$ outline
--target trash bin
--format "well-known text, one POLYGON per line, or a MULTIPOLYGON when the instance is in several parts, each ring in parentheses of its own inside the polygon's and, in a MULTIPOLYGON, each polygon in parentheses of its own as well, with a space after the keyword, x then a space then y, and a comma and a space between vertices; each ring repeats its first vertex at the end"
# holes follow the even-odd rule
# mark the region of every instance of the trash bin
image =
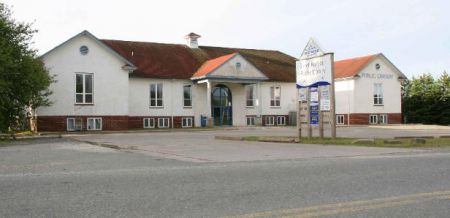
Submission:
POLYGON ((206 127, 207 123, 207 116, 205 116, 201 115, 201 127, 206 127))

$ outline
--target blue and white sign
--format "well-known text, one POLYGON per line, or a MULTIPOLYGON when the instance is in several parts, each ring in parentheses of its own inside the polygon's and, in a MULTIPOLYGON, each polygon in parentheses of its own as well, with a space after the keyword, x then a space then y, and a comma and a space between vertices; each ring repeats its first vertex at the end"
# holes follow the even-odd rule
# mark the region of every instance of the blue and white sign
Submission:
POLYGON ((297 88, 311 87, 315 87, 323 85, 330 85, 332 81, 332 54, 324 54, 323 50, 319 47, 317 43, 314 39, 310 39, 310 40, 304 50, 300 59, 296 64, 296 74, 297 88))
POLYGON ((310 124, 313 125, 319 125, 319 101, 318 88, 316 87, 312 87, 310 90, 310 124))

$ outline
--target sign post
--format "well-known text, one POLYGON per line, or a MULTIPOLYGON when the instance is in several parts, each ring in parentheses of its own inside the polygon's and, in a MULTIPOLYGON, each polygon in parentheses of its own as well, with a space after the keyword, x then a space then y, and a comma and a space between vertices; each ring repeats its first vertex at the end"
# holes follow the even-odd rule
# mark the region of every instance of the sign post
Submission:
POLYGON ((335 111, 334 75, 334 53, 325 53, 314 39, 311 38, 308 42, 297 64, 296 74, 297 78, 297 88, 299 89, 298 118, 299 140, 301 140, 301 134, 302 124, 307 124, 306 128, 308 129, 308 137, 312 137, 313 129, 319 129, 319 135, 322 139, 324 135, 324 127, 327 123, 331 129, 331 137, 336 138, 335 111), (302 97, 301 90, 306 90, 306 102, 302 97), (306 117, 306 122, 302 122, 301 117, 306 117), (304 102, 307 106, 302 108, 304 102), (327 117, 327 122, 325 119, 327 117))

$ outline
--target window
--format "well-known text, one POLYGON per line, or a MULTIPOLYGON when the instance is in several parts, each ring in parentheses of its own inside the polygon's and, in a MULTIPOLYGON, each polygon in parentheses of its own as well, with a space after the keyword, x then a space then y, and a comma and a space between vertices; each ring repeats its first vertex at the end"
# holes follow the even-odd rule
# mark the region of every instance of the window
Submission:
POLYGON ((369 124, 377 124, 378 122, 378 116, 376 115, 369 115, 369 124))
POLYGON ((158 118, 158 128, 169 128, 169 118, 158 118))
POLYGON ((185 117, 183 118, 182 119, 182 126, 183 128, 188 127, 192 127, 193 125, 193 121, 191 117, 185 117))
POLYGON ((236 69, 238 69, 238 71, 241 67, 241 63, 240 62, 236 62, 236 69))
POLYGON ((381 114, 379 117, 380 121, 378 122, 381 124, 388 124, 387 114, 381 114))
POLYGON ((254 103, 255 101, 254 97, 255 93, 255 86, 253 85, 247 85, 246 88, 246 106, 249 107, 254 107, 254 103))
POLYGON ((80 47, 79 50, 82 55, 87 55, 89 51, 89 48, 86 46, 84 45, 80 47))
POLYGON ((76 130, 75 119, 76 118, 67 118, 67 131, 74 131, 76 130))
POLYGON ((186 107, 192 107, 192 103, 191 90, 191 85, 184 85, 183 88, 183 106, 186 107))
POLYGON ((247 126, 254 126, 255 124, 255 117, 247 117, 247 126))
POLYGON ((344 125, 345 123, 344 119, 344 115, 336 115, 336 124, 339 125, 344 125))
POLYGON ((279 86, 273 86, 271 87, 270 88, 270 106, 273 107, 279 107, 280 105, 281 91, 281 87, 279 86))
POLYGON ((93 102, 93 74, 81 73, 77 73, 76 76, 76 97, 75 95, 76 100, 76 104, 92 104, 93 102))
POLYGON ((380 65, 381 64, 377 63, 375 65, 376 70, 379 70, 380 69, 380 65))
POLYGON ((266 116, 266 123, 264 123, 268 126, 273 126, 274 124, 274 116, 266 116))
POLYGON ((150 107, 163 107, 163 84, 161 83, 158 83, 154 84, 150 84, 150 107))
POLYGON ((155 128, 155 119, 153 118, 144 118, 143 121, 143 128, 155 128))
POLYGON ((88 118, 87 121, 87 130, 102 130, 102 118, 88 118))
POLYGON ((286 125, 286 120, 285 116, 277 116, 277 125, 286 125))
POLYGON ((382 84, 380 83, 375 83, 374 86, 374 96, 373 94, 374 98, 373 99, 374 105, 383 105, 383 91, 382 84))
POLYGON ((73 131, 82 130, 83 124, 83 119, 81 118, 75 118, 71 117, 73 118, 67 118, 67 131, 73 131))

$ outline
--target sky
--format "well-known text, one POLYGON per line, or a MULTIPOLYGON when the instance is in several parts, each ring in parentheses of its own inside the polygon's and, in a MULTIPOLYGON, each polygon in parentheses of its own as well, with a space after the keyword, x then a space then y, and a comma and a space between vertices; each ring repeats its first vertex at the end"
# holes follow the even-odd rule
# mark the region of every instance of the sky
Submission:
POLYGON ((82 31, 87 30, 101 39, 113 39, 185 44, 184 36, 191 31, 203 36, 199 40, 199 45, 277 50, 298 58, 310 37, 316 38, 326 52, 334 52, 336 60, 378 53, 382 53, 396 65, 409 78, 426 72, 438 77, 444 70, 450 72, 450 1, 442 0, 379 0, 375 1, 357 0, 225 0, 162 0, 158 1, 148 0, 41 0, 37 1, 23 0, 0 0, 12 8, 14 18, 19 21, 34 22, 33 27, 39 31, 34 38, 34 47, 42 54, 82 31))

